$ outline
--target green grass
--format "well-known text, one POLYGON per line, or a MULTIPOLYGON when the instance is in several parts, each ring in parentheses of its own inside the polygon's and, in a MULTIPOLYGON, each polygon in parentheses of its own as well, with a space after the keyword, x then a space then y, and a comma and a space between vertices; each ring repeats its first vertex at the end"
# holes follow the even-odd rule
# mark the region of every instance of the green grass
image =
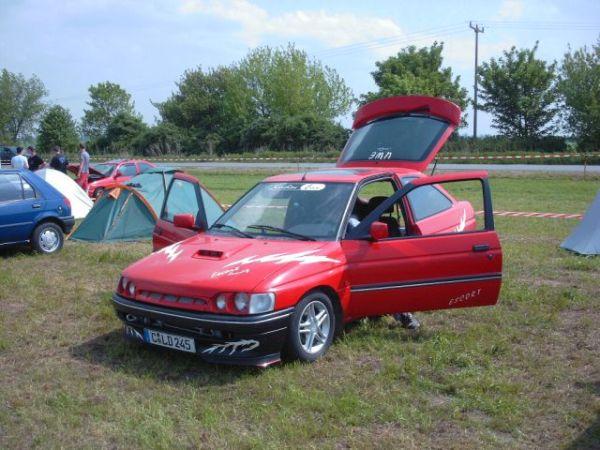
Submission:
MULTIPOLYGON (((504 279, 500 302, 496 307, 420 313, 421 331, 408 333, 389 318, 356 323, 333 345, 326 357, 312 365, 293 363, 262 370, 206 364, 188 355, 142 347, 124 340, 121 327, 112 310, 110 298, 121 269, 151 251, 149 243, 102 245, 68 242, 61 254, 45 257, 14 250, 0 253, 0 448, 285 448, 598 448, 600 444, 600 353, 599 258, 580 258, 557 247, 577 222, 573 220, 502 218, 496 220, 504 251, 504 279)), ((492 184, 496 209, 565 212, 582 212, 596 194, 599 179, 493 177, 492 184)), ((224 203, 231 203, 266 173, 221 173, 209 172, 196 173, 224 203)))

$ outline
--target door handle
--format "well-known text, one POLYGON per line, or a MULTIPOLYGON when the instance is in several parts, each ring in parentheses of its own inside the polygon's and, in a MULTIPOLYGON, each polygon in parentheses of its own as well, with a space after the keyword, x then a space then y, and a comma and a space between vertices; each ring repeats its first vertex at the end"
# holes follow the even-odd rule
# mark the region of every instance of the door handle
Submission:
POLYGON ((37 209, 41 207, 41 204, 39 203, 34 203, 33 205, 32 203, 32 208, 37 209))
POLYGON ((477 245, 473 245, 472 250, 474 252, 484 252, 489 250, 490 248, 491 247, 487 244, 475 244, 477 245))

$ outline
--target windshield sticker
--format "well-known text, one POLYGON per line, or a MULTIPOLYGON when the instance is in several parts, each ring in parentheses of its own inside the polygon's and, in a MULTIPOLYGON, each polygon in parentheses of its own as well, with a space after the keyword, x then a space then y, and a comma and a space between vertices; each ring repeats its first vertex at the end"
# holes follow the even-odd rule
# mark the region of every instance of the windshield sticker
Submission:
POLYGON ((281 183, 274 183, 269 186, 270 191, 271 190, 278 191, 295 191, 299 189, 299 185, 295 184, 281 183))
POLYGON ((317 183, 311 183, 309 184, 303 184, 300 188, 301 191, 320 191, 324 189, 325 188, 325 184, 317 183))
POLYGON ((238 266, 259 263, 265 263, 284 264, 292 262, 296 262, 302 264, 307 264, 323 262, 329 262, 336 263, 340 262, 339 260, 319 255, 312 255, 316 250, 307 251, 289 254, 283 253, 274 254, 261 257, 253 256, 247 257, 227 264, 223 267, 238 266))
POLYGON ((387 151, 384 149, 379 149, 376 151, 371 152, 371 153, 368 158, 370 160, 390 160, 392 157, 392 153, 391 151, 387 151))
POLYGON ((176 243, 171 245, 164 248, 158 252, 156 253, 166 255, 167 259, 167 263, 169 263, 173 262, 176 258, 180 256, 183 251, 184 250, 180 248, 181 244, 180 243, 176 243))

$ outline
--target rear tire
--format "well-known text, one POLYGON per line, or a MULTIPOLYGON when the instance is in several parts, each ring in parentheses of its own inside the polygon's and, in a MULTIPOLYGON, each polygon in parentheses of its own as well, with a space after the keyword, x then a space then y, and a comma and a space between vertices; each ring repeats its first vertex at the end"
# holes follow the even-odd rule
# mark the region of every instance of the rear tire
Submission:
POLYGON ((40 253, 47 254, 51 254, 57 252, 62 248, 64 241, 64 235, 60 226, 52 222, 45 222, 36 227, 32 235, 31 244, 34 250, 40 253))
POLYGON ((315 361, 325 354, 331 345, 335 334, 336 326, 336 319, 334 309, 331 300, 328 295, 321 291, 315 291, 305 296, 297 305, 291 317, 286 348, 286 355, 291 359, 306 362, 311 362, 315 361))

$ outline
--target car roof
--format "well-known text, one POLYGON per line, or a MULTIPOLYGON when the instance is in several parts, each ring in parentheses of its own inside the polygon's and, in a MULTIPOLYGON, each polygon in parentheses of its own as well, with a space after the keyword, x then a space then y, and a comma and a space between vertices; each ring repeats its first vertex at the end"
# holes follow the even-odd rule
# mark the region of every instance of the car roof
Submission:
POLYGON ((266 178, 264 182, 296 182, 300 181, 317 182, 345 182, 356 183, 366 179, 380 175, 391 175, 395 174, 401 177, 409 175, 422 176, 421 173, 411 169, 395 168, 331 168, 295 173, 278 175, 266 178))

